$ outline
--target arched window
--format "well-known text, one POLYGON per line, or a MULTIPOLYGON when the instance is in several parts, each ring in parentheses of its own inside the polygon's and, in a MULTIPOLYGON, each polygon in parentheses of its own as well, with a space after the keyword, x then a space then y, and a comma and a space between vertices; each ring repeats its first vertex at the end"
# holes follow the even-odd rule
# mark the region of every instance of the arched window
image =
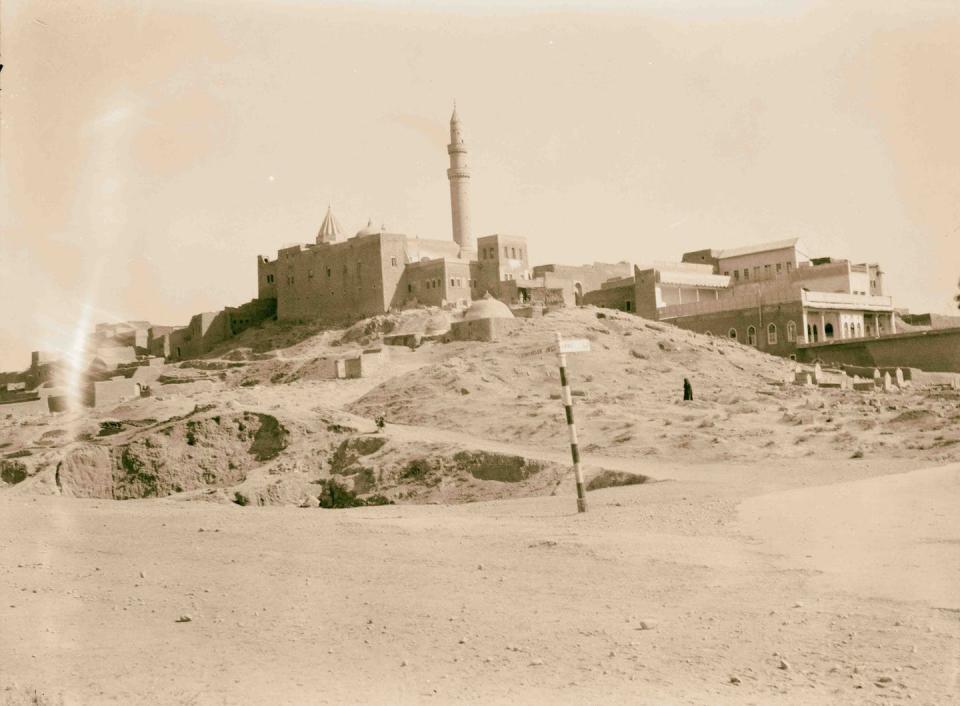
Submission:
POLYGON ((735 328, 731 328, 728 333, 729 338, 734 339, 732 340, 737 340, 738 336, 737 331, 735 328))
POLYGON ((826 339, 833 338, 834 332, 833 323, 826 323, 824 327, 824 335, 826 339))
POLYGON ((747 330, 747 345, 757 346, 757 341, 756 329, 754 326, 750 326, 747 330))
POLYGON ((796 325, 794 321, 789 321, 787 325, 787 342, 795 342, 796 338, 796 325))
POLYGON ((770 323, 767 328, 767 341, 768 345, 776 345, 778 342, 778 333, 776 325, 772 323, 770 323))

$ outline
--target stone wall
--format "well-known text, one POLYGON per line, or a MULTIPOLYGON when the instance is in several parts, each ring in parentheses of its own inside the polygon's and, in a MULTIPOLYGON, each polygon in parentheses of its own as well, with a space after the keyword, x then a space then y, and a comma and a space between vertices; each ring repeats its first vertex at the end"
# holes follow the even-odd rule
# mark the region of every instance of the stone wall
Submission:
POLYGON ((141 387, 138 382, 122 377, 117 377, 106 381, 97 381, 93 383, 93 406, 98 408, 114 406, 120 403, 140 396, 141 387))
POLYGON ((258 299, 276 299, 277 295, 276 276, 277 278, 277 260, 272 261, 263 256, 258 256, 257 260, 258 278, 258 299))
POLYGON ((237 307, 227 307, 223 310, 227 318, 225 323, 226 331, 230 336, 235 336, 248 328, 258 325, 264 321, 275 317, 277 303, 275 298, 266 299, 258 298, 237 307))
POLYGON ((406 261, 404 235, 377 233, 350 238, 344 242, 287 248, 280 251, 276 262, 277 316, 282 321, 320 320, 333 323, 385 313, 392 306, 400 305, 404 298, 399 289, 406 261))
POLYGON ((394 308, 416 304, 431 306, 440 306, 449 302, 469 302, 474 298, 477 289, 470 263, 458 260, 439 259, 416 263, 411 263, 406 266, 400 289, 399 304, 393 304, 394 308))
POLYGON ((12 416, 15 418, 49 414, 49 409, 47 399, 43 398, 34 398, 36 399, 25 400, 14 402, 0 403, 0 418, 8 416, 12 416))
POLYGON ((729 311, 723 311, 668 319, 667 322, 682 328, 700 333, 709 333, 713 335, 733 338, 730 334, 731 329, 736 331, 736 340, 748 345, 748 330, 753 327, 755 334, 755 347, 762 351, 781 356, 788 357, 796 352, 799 337, 802 342, 802 305, 798 302, 785 302, 729 311), (768 337, 768 328, 772 323, 776 328, 776 343, 770 343, 768 337), (793 321, 795 333, 794 341, 788 340, 789 323, 793 321))
POLYGON ((960 328, 952 328, 895 334, 875 339, 858 339, 840 342, 803 345, 797 349, 797 360, 809 362, 821 359, 825 364, 864 366, 873 368, 910 367, 936 372, 960 372, 960 328))
POLYGON ((472 341, 491 342, 500 340, 508 334, 518 328, 520 324, 516 319, 506 318, 487 318, 453 322, 449 333, 444 336, 444 342, 461 341, 472 341))
MULTIPOLYGON (((548 273, 570 281, 576 297, 581 298, 588 292, 600 289, 603 282, 616 278, 628 277, 633 274, 634 268, 631 264, 624 262, 619 263, 594 263, 589 265, 573 266, 554 264, 538 265, 533 268, 533 277, 541 277, 548 273)), ((583 303, 582 300, 575 303, 583 303)))
POLYGON ((587 292, 582 299, 584 304, 623 311, 636 312, 635 285, 631 283, 616 287, 608 287, 587 292))

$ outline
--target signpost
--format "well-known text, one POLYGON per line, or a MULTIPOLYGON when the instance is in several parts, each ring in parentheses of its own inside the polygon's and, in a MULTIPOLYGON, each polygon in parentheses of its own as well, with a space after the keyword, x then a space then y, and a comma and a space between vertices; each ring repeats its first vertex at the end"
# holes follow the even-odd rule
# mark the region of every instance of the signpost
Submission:
POLYGON ((585 339, 577 339, 563 340, 560 333, 556 331, 556 336, 562 393, 562 400, 564 405, 570 440, 571 453, 574 467, 577 493, 577 504, 578 512, 586 512, 586 502, 584 484, 579 452, 576 428, 574 421, 572 397, 566 370, 566 353, 590 352, 590 341, 585 339))

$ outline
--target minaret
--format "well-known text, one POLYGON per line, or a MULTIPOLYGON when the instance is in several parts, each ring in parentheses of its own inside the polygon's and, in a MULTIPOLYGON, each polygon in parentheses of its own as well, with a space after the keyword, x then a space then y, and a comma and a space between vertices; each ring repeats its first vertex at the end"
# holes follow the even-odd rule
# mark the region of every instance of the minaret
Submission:
POLYGON ((455 104, 450 123, 451 141, 447 148, 450 159, 450 168, 446 171, 450 182, 451 205, 453 240, 460 245, 461 256, 467 251, 475 250, 471 227, 469 201, 469 186, 470 174, 467 162, 467 150, 463 140, 460 123, 455 104))

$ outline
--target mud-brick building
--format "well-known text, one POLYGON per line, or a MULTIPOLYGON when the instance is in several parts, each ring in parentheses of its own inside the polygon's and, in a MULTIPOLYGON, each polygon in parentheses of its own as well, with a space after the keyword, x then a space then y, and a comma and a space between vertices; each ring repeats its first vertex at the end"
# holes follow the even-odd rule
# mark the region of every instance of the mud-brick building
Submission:
POLYGON ((157 356, 173 360, 181 360, 202 355, 218 344, 240 333, 244 330, 274 317, 276 313, 276 300, 271 298, 263 299, 258 298, 238 307, 227 307, 220 311, 212 312, 204 312, 194 315, 186 327, 154 326, 148 330, 148 347, 150 355, 157 356))
POLYGON ((498 234, 473 238, 469 193, 471 176, 461 123, 455 110, 450 120, 449 168, 446 173, 450 182, 452 230, 451 240, 429 239, 392 232, 371 222, 351 237, 344 237, 343 229, 329 208, 313 243, 281 248, 276 258, 258 257, 258 299, 275 299, 277 318, 282 321, 316 320, 326 323, 340 323, 415 305, 467 304, 489 295, 513 305, 531 302, 573 304, 573 289, 571 283, 550 273, 537 277, 531 272, 526 237, 498 234))
POLYGON ((603 283, 599 290, 585 294, 585 303, 635 312, 647 318, 662 320, 697 332, 729 337, 778 355, 793 356, 799 346, 815 343, 878 337, 896 333, 896 321, 891 298, 882 295, 882 272, 877 264, 858 264, 831 258, 809 258, 803 253, 797 238, 728 250, 702 250, 685 253, 680 263, 659 263, 646 269, 635 268, 633 276, 603 283))

